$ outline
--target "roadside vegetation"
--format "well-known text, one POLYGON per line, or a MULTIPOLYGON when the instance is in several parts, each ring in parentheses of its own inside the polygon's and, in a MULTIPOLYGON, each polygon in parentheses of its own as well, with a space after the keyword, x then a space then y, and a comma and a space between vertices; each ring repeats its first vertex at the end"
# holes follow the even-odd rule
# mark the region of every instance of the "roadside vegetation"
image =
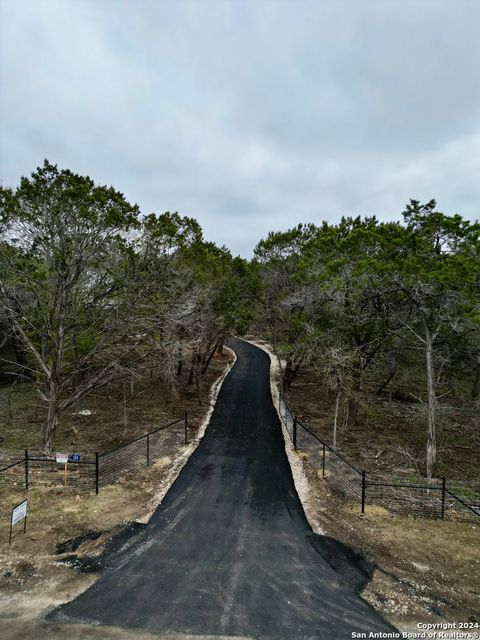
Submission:
POLYGON ((474 479, 478 474, 480 433, 480 224, 437 211, 435 202, 410 201, 398 222, 380 222, 374 217, 342 219, 338 224, 300 225, 287 231, 272 232, 257 244, 252 261, 232 256, 228 250, 205 240, 197 220, 171 213, 143 215, 118 191, 46 162, 14 189, 0 188, 0 338, 1 418, 0 447, 35 445, 48 454, 71 432, 75 443, 88 445, 92 439, 91 427, 107 402, 120 413, 111 424, 113 441, 128 431, 129 408, 153 381, 175 401, 183 377, 202 403, 200 380, 229 333, 253 332, 269 341, 284 364, 283 389, 319 387, 315 405, 296 407, 301 418, 318 423, 322 436, 337 447, 426 478, 441 475, 474 479), (98 413, 82 421, 78 414, 90 403, 98 413))
POLYGON ((16 425, 25 427, 22 446, 30 443, 49 455, 63 440, 65 429, 73 429, 78 445, 90 446, 92 435, 86 426, 96 420, 72 420, 72 415, 84 410, 87 397, 94 404, 103 397, 105 404, 121 405, 123 425, 112 436, 114 440, 128 430, 128 413, 134 399, 148 392, 145 385, 156 381, 177 401, 179 382, 186 374, 188 386, 195 390, 199 405, 203 401, 200 381, 229 331, 241 331, 251 314, 240 302, 247 262, 205 240, 197 221, 174 213, 142 216, 115 188, 96 185, 91 179, 60 169, 47 161, 28 178, 23 178, 18 189, 0 188, 0 374, 3 384, 0 447, 20 444, 16 425))
POLYGON ((374 218, 346 218, 336 225, 301 225, 285 232, 272 232, 256 246, 254 264, 261 282, 256 333, 262 334, 285 362, 282 384, 287 393, 296 385, 300 397, 302 388, 314 386, 316 391, 294 408, 300 418, 318 423, 323 437, 338 450, 351 452, 375 466, 375 460, 386 461, 385 467, 407 468, 414 474, 429 478, 440 475, 478 478, 480 431, 480 224, 438 212, 434 200, 424 204, 412 200, 406 207, 401 222, 380 222, 374 218))
MULTIPOLYGON (((132 475, 118 483, 102 487, 98 495, 93 493, 77 492, 74 487, 32 486, 28 493, 30 504, 27 537, 19 536, 10 550, 8 543, 9 531, 8 513, 12 506, 25 497, 22 487, 2 487, 0 494, 0 512, 4 514, 0 522, 0 554, 5 561, 12 550, 24 555, 31 561, 38 555, 43 557, 56 552, 56 544, 79 535, 86 530, 110 532, 116 526, 144 517, 151 507, 151 503, 175 461, 176 456, 181 455, 186 447, 180 446, 168 456, 161 457, 157 462, 140 474, 132 475)), ((132 402, 130 421, 126 438, 128 440, 151 429, 157 424, 165 424, 179 417, 179 405, 189 410, 189 436, 193 441, 210 407, 208 399, 210 388, 224 372, 227 365, 233 358, 226 350, 223 356, 216 354, 208 371, 201 381, 201 391, 205 398, 204 404, 200 406, 195 396, 186 383, 179 387, 177 401, 173 401, 157 382, 151 385, 132 402)), ((123 429, 122 418, 116 405, 102 398, 92 397, 88 406, 98 408, 98 412, 87 418, 78 417, 77 420, 90 421, 72 431, 63 422, 59 427, 58 439, 60 445, 73 449, 72 437, 77 432, 89 438, 90 446, 101 451, 122 441, 123 429)), ((25 425, 25 434, 28 426, 28 421, 25 425)))

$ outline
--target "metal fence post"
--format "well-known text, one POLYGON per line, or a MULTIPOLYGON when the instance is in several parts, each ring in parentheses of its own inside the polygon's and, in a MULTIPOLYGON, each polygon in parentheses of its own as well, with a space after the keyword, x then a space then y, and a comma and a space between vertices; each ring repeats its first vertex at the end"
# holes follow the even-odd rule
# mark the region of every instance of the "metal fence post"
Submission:
POLYGON ((322 477, 325 477, 325 452, 326 446, 325 448, 325 443, 323 443, 322 464, 322 477))
POLYGON ((297 421, 296 417, 294 417, 293 422, 293 446, 294 450, 297 450, 297 421))
POLYGON ((150 466, 150 435, 151 434, 147 433, 146 440, 146 465, 147 467, 150 466))
POLYGON ((446 478, 442 476, 442 488, 441 509, 441 519, 444 520, 445 518, 445 509, 446 489, 446 478))
POLYGON ((188 415, 186 410, 185 412, 184 417, 184 421, 185 439, 185 445, 188 444, 188 415))
POLYGON ((364 469, 362 472, 362 487, 361 508, 361 513, 364 514, 365 512, 365 500, 366 480, 366 473, 364 469))
POLYGON ((25 489, 28 490, 29 486, 29 475, 28 456, 28 449, 25 449, 25 460, 24 464, 25 478, 25 489))
POLYGON ((99 490, 99 455, 97 451, 95 454, 95 485, 96 493, 98 496, 99 490))

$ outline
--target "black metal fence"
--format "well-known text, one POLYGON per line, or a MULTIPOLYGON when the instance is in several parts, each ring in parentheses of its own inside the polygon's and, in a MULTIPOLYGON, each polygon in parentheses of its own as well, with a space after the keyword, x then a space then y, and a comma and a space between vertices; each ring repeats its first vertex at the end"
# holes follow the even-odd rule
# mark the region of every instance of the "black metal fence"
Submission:
POLYGON ((160 457, 165 456, 179 445, 188 443, 188 429, 187 414, 183 417, 135 439, 125 444, 97 456, 97 468, 98 479, 96 483, 97 489, 101 486, 112 483, 127 474, 131 475, 137 473, 142 469, 149 466, 160 457))
POLYGON ((394 479, 376 478, 355 466, 317 436, 308 427, 295 417, 283 394, 279 391, 278 413, 291 439, 294 449, 303 453, 304 457, 320 476, 326 479, 333 489, 352 505, 357 505, 363 514, 367 506, 380 507, 393 514, 438 519, 465 520, 476 520, 480 515, 480 483, 470 483, 449 482, 444 478, 411 482, 394 479))
POLYGON ((188 422, 186 413, 183 417, 136 438, 107 452, 82 455, 77 459, 71 456, 66 465, 58 463, 55 458, 32 452, 25 449, 24 452, 0 451, 0 484, 27 489, 32 486, 67 487, 80 491, 94 491, 98 493, 101 487, 123 478, 137 474, 141 469, 148 467, 162 457, 169 456, 178 446, 188 443, 188 422))

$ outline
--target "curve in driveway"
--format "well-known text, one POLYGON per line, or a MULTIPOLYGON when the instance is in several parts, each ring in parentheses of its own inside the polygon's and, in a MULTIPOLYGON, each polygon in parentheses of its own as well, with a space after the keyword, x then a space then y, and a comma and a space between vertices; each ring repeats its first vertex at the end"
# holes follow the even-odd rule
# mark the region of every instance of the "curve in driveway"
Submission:
POLYGON ((51 620, 92 623, 146 630, 156 633, 177 633, 279 640, 350 639, 352 632, 393 631, 392 627, 357 594, 370 578, 362 562, 354 552, 334 540, 313 533, 306 519, 293 482, 278 418, 271 399, 269 376, 270 357, 261 350, 243 341, 230 340, 239 358, 223 384, 206 434, 147 525, 117 553, 115 560, 94 585, 75 600, 56 609, 47 617, 51 620))

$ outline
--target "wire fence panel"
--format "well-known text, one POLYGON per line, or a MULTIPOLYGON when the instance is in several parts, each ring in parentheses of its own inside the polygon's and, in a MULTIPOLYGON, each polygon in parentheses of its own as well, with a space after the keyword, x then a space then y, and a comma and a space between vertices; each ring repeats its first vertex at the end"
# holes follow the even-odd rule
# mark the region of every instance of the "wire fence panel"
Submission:
POLYGON ((452 493, 449 489, 446 490, 445 505, 445 518, 451 520, 459 520, 474 521, 478 523, 477 519, 480 515, 480 504, 477 502, 474 503, 470 500, 465 501, 457 494, 452 493))
POLYGON ((23 486, 25 485, 25 457, 24 452, 12 452, 6 453, 2 452, 0 455, 0 485, 16 487, 23 486))
POLYGON ((316 469, 318 475, 325 478, 334 490, 350 503, 358 505, 363 514, 366 508, 377 507, 395 515, 440 519, 476 521, 480 514, 480 481, 466 482, 448 482, 444 479, 420 480, 413 482, 402 482, 392 478, 373 479, 353 465, 341 455, 317 436, 305 425, 295 417, 284 396, 280 390, 279 395, 279 416, 291 439, 295 449, 301 451, 305 460, 316 469))
POLYGON ((328 446, 320 440, 299 422, 297 422, 297 432, 296 436, 297 448, 307 453, 307 459, 309 463, 314 465, 317 470, 329 481, 330 485, 348 501, 358 504, 361 500, 362 488, 362 474, 352 466, 328 446))
POLYGON ((337 492, 341 493, 347 501, 358 504, 362 501, 362 475, 355 471, 341 458, 332 451, 326 451, 325 476, 337 492))
POLYGON ((121 477, 138 473, 140 469, 144 469, 147 465, 147 455, 146 438, 142 437, 118 448, 114 450, 100 455, 99 458, 99 485, 103 486, 114 482, 121 477))
POLYGON ((148 433, 128 443, 109 452, 99 455, 99 487, 116 481, 122 477, 129 477, 155 462, 159 457, 166 456, 179 446, 185 443, 186 423, 184 417, 156 430, 148 433))
POLYGON ((185 443, 185 424, 184 419, 180 419, 166 427, 162 428, 149 434, 149 463, 151 464, 156 460, 169 455, 179 446, 185 443))
POLYGON ((20 461, 24 459, 24 450, 0 449, 0 472, 6 467, 12 464, 12 463, 20 461))
POLYGON ((445 507, 444 495, 441 481, 432 481, 431 483, 409 484, 383 483, 367 480, 365 491, 365 504, 379 506, 396 515, 420 517, 437 519, 444 517, 445 507))
POLYGON ((81 454, 78 459, 69 458, 67 465, 56 462, 55 456, 46 456, 38 452, 26 451, 0 450, 0 485, 28 488, 30 486, 56 487, 72 488, 78 491, 98 491, 99 487, 112 483, 123 477, 129 477, 141 471, 161 457, 172 455, 179 446, 186 444, 188 427, 186 413, 185 416, 103 454, 81 454))
POLYGON ((25 487, 25 458, 22 459, 15 462, 11 462, 0 468, 0 485, 3 485, 13 487, 25 487))
POLYGON ((455 511, 456 508, 459 512, 462 512, 470 510, 480 516, 480 481, 450 481, 449 479, 447 488, 449 493, 455 495, 455 499, 452 504, 452 499, 450 494, 449 509, 455 511))
POLYGON ((38 455, 31 455, 29 452, 28 461, 28 486, 41 486, 45 487, 62 486, 65 488, 73 488, 78 491, 90 491, 95 488, 95 459, 82 456, 81 461, 74 461, 70 460, 67 465, 56 462, 54 458, 38 455))

